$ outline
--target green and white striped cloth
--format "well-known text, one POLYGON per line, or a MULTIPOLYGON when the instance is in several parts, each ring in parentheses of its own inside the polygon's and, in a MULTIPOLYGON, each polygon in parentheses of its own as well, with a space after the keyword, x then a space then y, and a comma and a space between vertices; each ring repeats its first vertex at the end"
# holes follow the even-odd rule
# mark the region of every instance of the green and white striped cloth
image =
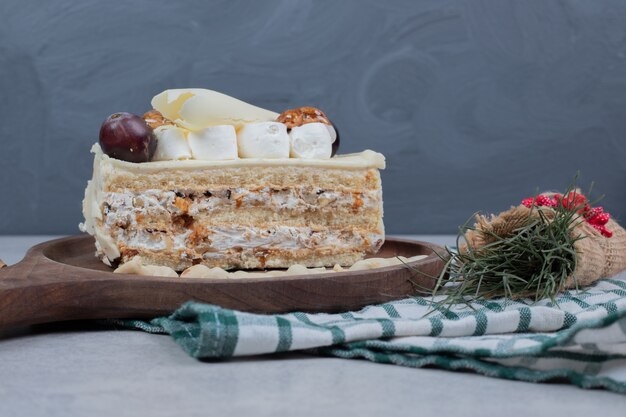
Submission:
POLYGON ((480 302, 469 308, 463 305, 456 306, 447 312, 443 310, 430 313, 432 298, 415 297, 367 307, 359 311, 336 314, 309 314, 300 312, 277 315, 259 315, 225 309, 218 306, 189 302, 168 317, 158 318, 149 322, 130 320, 113 322, 126 327, 157 333, 168 333, 190 355, 196 358, 222 358, 300 350, 345 358, 361 358, 377 362, 413 367, 434 366, 450 370, 471 370, 488 376, 537 382, 557 379, 585 388, 600 387, 626 394, 626 273, 612 279, 601 281, 583 292, 565 292, 556 299, 556 303, 546 300, 537 303, 519 302, 503 299, 480 302))

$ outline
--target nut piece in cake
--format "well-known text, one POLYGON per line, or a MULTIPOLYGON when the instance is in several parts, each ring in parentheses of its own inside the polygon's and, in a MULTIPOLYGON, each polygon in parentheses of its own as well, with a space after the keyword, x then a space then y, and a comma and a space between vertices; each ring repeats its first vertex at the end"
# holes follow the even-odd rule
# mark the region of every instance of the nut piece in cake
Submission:
POLYGON ((313 123, 317 122, 332 125, 332 124, 326 115, 321 110, 314 107, 306 106, 297 108, 286 110, 277 117, 276 121, 283 123, 290 129, 309 123, 313 123))
POLYGON ((162 115, 159 111, 155 110, 150 110, 143 115, 143 119, 152 129, 156 129, 157 127, 169 125, 174 125, 174 122, 168 119, 162 115))

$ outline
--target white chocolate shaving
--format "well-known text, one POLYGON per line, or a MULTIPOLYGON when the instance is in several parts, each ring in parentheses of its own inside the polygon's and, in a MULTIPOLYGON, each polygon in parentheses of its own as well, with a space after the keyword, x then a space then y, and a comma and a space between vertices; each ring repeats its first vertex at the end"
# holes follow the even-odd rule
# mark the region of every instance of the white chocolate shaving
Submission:
POLYGON ((215 91, 204 89, 188 88, 186 89, 174 89, 166 90, 154 97, 151 102, 152 106, 167 118, 173 121, 177 124, 190 130, 198 130, 211 126, 228 124, 239 128, 242 124, 269 121, 273 121, 278 117, 278 113, 257 107, 227 95, 215 91))
POLYGON ((181 278, 229 278, 229 273, 223 269, 218 267, 210 268, 204 265, 198 264, 200 265, 195 265, 184 270, 181 274, 181 278))
MULTIPOLYGON (((254 278, 264 278, 281 277, 305 275, 364 270, 368 270, 402 264, 415 262, 427 257, 424 255, 419 255, 408 258, 402 256, 391 258, 371 258, 358 261, 346 270, 338 264, 331 269, 323 268, 308 268, 303 265, 295 264, 290 267, 286 270, 250 271, 251 272, 240 270, 230 272, 218 267, 210 268, 204 265, 195 265, 184 270, 179 277, 184 278, 200 278, 223 279, 254 278)), ((148 276, 157 276, 178 277, 178 274, 172 269, 168 267, 151 265, 144 265, 140 256, 135 256, 132 260, 122 265, 114 271, 114 273, 143 275, 148 276)))
POLYGON ((178 278, 178 274, 171 268, 164 266, 148 265, 144 265, 140 256, 136 256, 113 271, 114 273, 123 274, 132 274, 146 276, 153 276, 174 277, 178 278))

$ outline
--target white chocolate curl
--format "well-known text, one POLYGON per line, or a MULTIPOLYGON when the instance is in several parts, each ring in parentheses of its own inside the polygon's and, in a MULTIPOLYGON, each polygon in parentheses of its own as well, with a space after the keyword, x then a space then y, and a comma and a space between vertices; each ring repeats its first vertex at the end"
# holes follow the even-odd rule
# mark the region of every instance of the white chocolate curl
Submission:
POLYGON ((187 88, 166 90, 154 97, 151 102, 152 106, 164 116, 179 125, 191 130, 199 130, 210 126, 223 125, 232 125, 238 128, 245 124, 276 120, 278 113, 254 106, 229 96, 212 90, 187 88))

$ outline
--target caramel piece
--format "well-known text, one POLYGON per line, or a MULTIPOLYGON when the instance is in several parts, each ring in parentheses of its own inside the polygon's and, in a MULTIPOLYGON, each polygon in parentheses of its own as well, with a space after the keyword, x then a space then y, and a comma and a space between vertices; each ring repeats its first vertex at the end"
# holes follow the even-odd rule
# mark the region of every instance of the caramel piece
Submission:
POLYGON ((143 116, 144 121, 153 129, 155 129, 160 126, 169 125, 174 125, 174 122, 164 117, 159 111, 155 110, 147 111, 143 116))
POLYGON ((314 107, 306 106, 293 109, 286 110, 277 117, 276 121, 285 124, 289 129, 311 123, 317 122, 331 125, 331 123, 327 116, 320 110, 314 107))

